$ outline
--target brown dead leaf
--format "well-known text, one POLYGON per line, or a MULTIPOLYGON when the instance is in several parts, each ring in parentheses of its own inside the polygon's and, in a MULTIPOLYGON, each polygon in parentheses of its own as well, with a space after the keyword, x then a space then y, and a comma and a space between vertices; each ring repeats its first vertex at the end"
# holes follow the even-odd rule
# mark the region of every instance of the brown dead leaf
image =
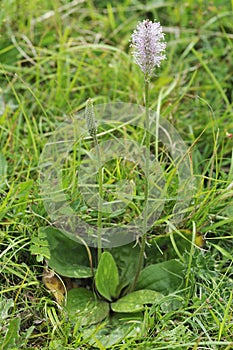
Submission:
POLYGON ((66 293, 66 289, 65 285, 60 276, 56 275, 55 272, 46 268, 45 268, 43 272, 42 280, 47 289, 54 295, 54 297, 59 305, 62 305, 64 301, 64 298, 66 293))

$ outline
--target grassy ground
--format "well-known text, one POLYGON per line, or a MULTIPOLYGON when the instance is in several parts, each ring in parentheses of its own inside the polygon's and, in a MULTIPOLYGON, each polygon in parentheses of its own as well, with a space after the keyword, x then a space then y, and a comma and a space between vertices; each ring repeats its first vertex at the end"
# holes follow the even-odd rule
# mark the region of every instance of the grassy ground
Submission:
MULTIPOLYGON (((193 170, 197 183, 197 188, 186 219, 177 225, 190 232, 194 229, 206 239, 203 249, 192 248, 184 254, 183 265, 188 266, 187 277, 191 285, 186 304, 178 310, 165 314, 155 308, 145 315, 145 331, 112 346, 112 349, 233 349, 232 269, 233 207, 233 112, 232 108, 233 64, 233 4, 230 0, 201 1, 149 1, 145 2, 122 0, 112 5, 106 1, 1 0, 0 7, 0 145, 0 259, 1 282, 0 307, 0 339, 0 349, 85 349, 92 348, 80 329, 69 323, 42 282, 43 262, 30 253, 31 239, 38 236, 38 228, 48 224, 49 218, 43 206, 38 183, 38 163, 40 154, 48 139, 67 115, 73 115, 84 107, 87 100, 90 96, 95 104, 118 101, 143 104, 143 76, 130 56, 128 41, 138 21, 146 18, 159 20, 163 26, 168 44, 166 61, 161 66, 151 84, 151 108, 160 110, 161 115, 172 123, 192 152, 193 170), (147 326, 153 316, 153 324, 147 326)), ((177 256, 172 245, 165 250, 165 256, 177 256)))

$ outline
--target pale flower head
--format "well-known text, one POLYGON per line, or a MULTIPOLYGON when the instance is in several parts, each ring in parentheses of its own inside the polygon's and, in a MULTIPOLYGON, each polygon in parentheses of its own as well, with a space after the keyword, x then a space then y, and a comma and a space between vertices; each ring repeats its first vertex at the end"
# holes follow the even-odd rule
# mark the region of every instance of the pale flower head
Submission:
POLYGON ((152 74, 155 67, 159 67, 162 60, 164 60, 166 56, 162 53, 166 50, 166 43, 164 40, 164 33, 162 32, 162 28, 159 22, 152 22, 147 19, 139 22, 131 37, 131 45, 130 45, 133 49, 133 54, 135 61, 135 63, 139 65, 146 77, 150 77, 152 74))

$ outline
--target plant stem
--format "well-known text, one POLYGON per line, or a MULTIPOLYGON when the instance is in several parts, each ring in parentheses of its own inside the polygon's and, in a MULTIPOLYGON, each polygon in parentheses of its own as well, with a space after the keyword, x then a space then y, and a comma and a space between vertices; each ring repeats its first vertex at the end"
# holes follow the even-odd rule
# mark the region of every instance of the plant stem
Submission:
POLYGON ((134 280, 132 285, 131 290, 134 290, 135 287, 139 277, 139 275, 143 266, 144 258, 146 243, 147 223, 148 213, 148 202, 149 186, 148 181, 150 168, 149 170, 150 152, 150 134, 149 129, 150 131, 149 100, 149 77, 145 76, 145 106, 146 110, 145 117, 146 143, 146 148, 145 171, 145 180, 144 203, 143 226, 143 230, 141 242, 141 247, 139 257, 138 266, 134 280))
POLYGON ((102 172, 103 168, 101 164, 101 158, 99 146, 98 142, 97 137, 96 135, 93 135, 94 142, 96 151, 97 152, 98 172, 98 185, 99 191, 98 210, 97 230, 97 242, 98 258, 98 262, 99 262, 101 257, 102 251, 102 239, 101 235, 102 229, 102 218, 103 198, 103 179, 102 172))
POLYGON ((91 99, 89 98, 87 101, 85 113, 86 121, 88 130, 91 137, 93 138, 97 156, 98 176, 98 187, 99 191, 98 206, 97 232, 97 247, 98 261, 99 263, 101 257, 102 251, 102 219, 103 197, 103 168, 101 162, 101 157, 100 150, 97 137, 97 131, 96 127, 95 114, 93 104, 91 99))

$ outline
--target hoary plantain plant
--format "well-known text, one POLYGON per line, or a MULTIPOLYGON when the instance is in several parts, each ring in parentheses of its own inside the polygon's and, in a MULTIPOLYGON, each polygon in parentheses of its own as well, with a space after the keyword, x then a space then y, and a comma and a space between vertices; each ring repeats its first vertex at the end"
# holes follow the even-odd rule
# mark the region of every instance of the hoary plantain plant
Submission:
MULTIPOLYGON (((90 247, 86 244, 80 244, 61 230, 54 227, 40 227, 38 240, 32 242, 31 253, 37 255, 39 262, 43 256, 48 260, 49 267, 62 277, 70 278, 75 281, 75 288, 64 288, 65 294, 62 303, 60 298, 56 300, 63 306, 72 322, 81 326, 92 325, 103 322, 95 336, 103 337, 108 333, 112 335, 107 339, 103 340, 106 346, 110 346, 120 339, 126 336, 131 336, 139 331, 143 333, 144 322, 143 313, 152 305, 158 305, 164 313, 179 307, 183 300, 183 289, 188 286, 185 282, 185 270, 182 263, 178 260, 174 259, 158 262, 157 253, 158 242, 152 238, 147 245, 149 235, 147 227, 149 199, 148 186, 146 179, 142 187, 144 194, 144 213, 142 235, 138 239, 138 244, 132 243, 112 248, 103 249, 101 244, 103 220, 102 211, 103 189, 103 171, 100 160, 101 156, 98 151, 98 139, 93 106, 89 99, 86 110, 87 128, 97 150, 99 163, 98 181, 99 193, 98 213, 95 224, 98 228, 97 248, 90 247), (144 259, 146 255, 148 259, 144 259)), ((149 118, 149 83, 155 66, 159 66, 161 62, 165 57, 163 53, 166 47, 161 27, 159 23, 143 20, 137 27, 132 36, 131 43, 135 60, 144 74, 145 90, 145 128, 144 137, 146 149, 144 178, 148 179, 150 169, 149 166, 151 137, 148 131, 150 127, 149 118)), ((194 243, 194 237, 189 238, 184 235, 181 247, 174 246, 180 257, 186 246, 194 243)), ((158 161, 159 155, 158 128, 158 119, 155 138, 155 156, 158 161)), ((91 328, 87 331, 91 333, 91 328)))

